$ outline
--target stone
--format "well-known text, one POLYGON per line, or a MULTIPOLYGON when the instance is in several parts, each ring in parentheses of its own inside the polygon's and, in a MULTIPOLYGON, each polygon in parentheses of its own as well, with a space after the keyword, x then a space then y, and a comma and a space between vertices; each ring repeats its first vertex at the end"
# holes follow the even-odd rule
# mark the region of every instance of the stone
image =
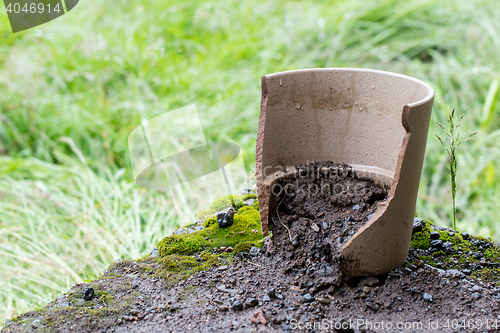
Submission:
POLYGON ((358 287, 363 288, 364 286, 368 286, 371 287, 376 286, 380 284, 380 280, 375 277, 371 276, 372 277, 366 277, 360 280, 358 284, 358 287))
POLYGON ((232 305, 233 310, 238 311, 244 310, 243 309, 243 303, 239 300, 235 300, 232 305))
POLYGON ((431 241, 431 247, 435 249, 441 249, 443 244, 442 240, 436 239, 431 241))
POLYGON ((250 248, 249 254, 252 256, 256 257, 260 255, 260 248, 254 246, 250 248))
POLYGON ((94 296, 94 289, 89 287, 87 287, 83 289, 82 294, 82 298, 86 301, 91 301, 94 296))
POLYGON ((302 302, 305 303, 309 303, 314 301, 314 297, 311 294, 307 293, 302 296, 302 302))
POLYGON ((271 299, 268 295, 264 295, 262 301, 265 302, 270 302, 271 300, 271 299))
POLYGON ((328 297, 324 296, 319 296, 317 299, 318 302, 322 304, 326 305, 330 304, 331 300, 328 297))
POLYGON ((243 206, 250 206, 254 204, 255 203, 255 199, 251 198, 246 200, 245 200, 242 205, 243 206))
POLYGON ((432 295, 428 294, 429 293, 424 293, 423 295, 423 299, 428 302, 433 302, 433 298, 432 295))
POLYGON ((31 325, 33 329, 37 329, 40 325, 41 324, 41 320, 40 319, 36 319, 34 320, 33 320, 31 325))
POLYGON ((246 307, 253 307, 257 305, 258 303, 257 299, 256 299, 252 297, 248 298, 247 297, 245 304, 246 307))
POLYGON ((257 310, 251 314, 250 319, 252 322, 257 324, 259 323, 263 325, 266 325, 269 321, 266 315, 262 309, 259 309, 257 310))
POLYGON ((270 288, 272 289, 269 289, 267 293, 270 298, 276 298, 276 292, 274 288, 270 288))
POLYGON ((421 232, 425 226, 425 222, 422 219, 418 218, 414 218, 413 225, 413 229, 412 234, 415 234, 417 232, 421 232))
POLYGON ((375 312, 377 312, 379 309, 380 308, 379 305, 372 301, 368 301, 366 304, 367 308, 375 312))
POLYGON ((313 223, 311 226, 312 230, 316 232, 319 232, 320 230, 320 229, 317 224, 313 223))
POLYGON ((453 244, 451 242, 447 241, 448 242, 443 243, 443 248, 452 248, 453 244))
POLYGON ((424 261, 420 260, 418 260, 415 264, 416 267, 420 268, 424 267, 425 264, 424 261))
POLYGON ((349 333, 354 333, 354 331, 351 327, 351 321, 347 318, 342 318, 335 322, 335 330, 336 332, 349 333))
POLYGON ((453 269, 451 269, 446 271, 446 276, 454 278, 462 279, 465 278, 465 274, 464 273, 459 271, 460 270, 453 269))
POLYGON ((445 253, 450 254, 453 252, 453 245, 452 243, 447 241, 448 242, 443 243, 442 247, 445 253))
POLYGON ((476 292, 475 292, 471 294, 470 299, 474 300, 478 300, 476 299, 480 298, 480 293, 476 292))
POLYGON ((239 291, 232 289, 225 288, 227 287, 223 285, 219 285, 221 286, 217 286, 216 289, 222 292, 227 293, 236 293, 239 291))
POLYGON ((232 207, 230 207, 225 210, 217 213, 217 222, 219 227, 222 228, 226 228, 232 226, 233 223, 234 211, 232 207))
POLYGON ((469 235, 468 233, 461 233, 461 235, 464 240, 468 240, 470 236, 469 235))
POLYGON ((150 255, 151 257, 158 258, 160 257, 159 250, 158 248, 154 248, 151 252, 150 255))
POLYGON ((437 240, 441 237, 440 236, 439 232, 435 231, 432 231, 430 234, 430 238, 433 240, 437 240))

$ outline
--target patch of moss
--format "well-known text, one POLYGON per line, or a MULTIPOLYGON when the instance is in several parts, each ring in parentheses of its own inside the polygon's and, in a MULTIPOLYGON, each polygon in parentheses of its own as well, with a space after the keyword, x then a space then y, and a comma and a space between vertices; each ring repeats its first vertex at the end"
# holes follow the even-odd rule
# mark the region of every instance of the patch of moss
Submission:
POLYGON ((252 247, 255 246, 254 243, 248 242, 242 242, 244 243, 240 243, 235 246, 233 252, 235 254, 242 252, 249 252, 252 247))
POLYGON ((208 227, 213 226, 211 225, 217 224, 217 219, 214 215, 214 217, 212 217, 204 221, 203 226, 207 228, 208 227))
MULTIPOLYGON (((443 243, 448 242, 453 243, 452 251, 448 254, 443 251, 437 251, 425 256, 419 256, 418 259, 423 261, 432 266, 437 267, 437 261, 441 264, 440 268, 449 269, 462 269, 467 268, 472 271, 471 276, 473 278, 480 279, 486 282, 494 282, 500 285, 500 267, 493 266, 500 264, 500 246, 493 244, 489 238, 477 236, 470 236, 467 240, 459 233, 452 233, 442 230, 437 230, 443 243), (474 256, 478 252, 483 252, 484 259, 474 256), (486 262, 482 261, 486 259, 486 262)), ((411 242, 411 246, 416 249, 423 249, 428 250, 430 247, 430 233, 432 230, 428 227, 430 224, 427 220, 427 226, 420 232, 413 234, 411 242)))
POLYGON ((165 238, 157 244, 158 249, 162 258, 169 255, 174 254, 186 255, 201 251, 211 243, 203 239, 200 235, 186 234, 181 234, 179 235, 173 235, 165 238))
POLYGON ((436 251, 432 253, 432 256, 435 257, 445 257, 446 255, 446 253, 444 251, 440 250, 441 251, 436 251))
POLYGON ((203 210, 199 212, 198 212, 196 216, 198 220, 205 221, 210 218, 215 214, 215 211, 214 211, 210 209, 205 209, 207 210, 203 210))
POLYGON ((500 270, 499 268, 484 268, 480 270, 472 272, 471 276, 477 279, 479 279, 485 282, 494 282, 498 285, 500 285, 500 281, 499 281, 498 277, 500 270))
MULTIPOLYGON (((257 199, 257 197, 255 194, 248 194, 246 195, 233 195, 232 197, 233 201, 231 201, 231 197, 229 195, 221 197, 216 200, 211 204, 209 209, 206 209, 199 212, 196 214, 198 220, 205 221, 213 217, 215 213, 223 210, 231 206, 234 201, 234 206, 237 210, 242 207, 245 200, 252 199, 257 199)), ((258 204, 257 200, 251 206, 258 209, 258 204)))
POLYGON ((228 196, 223 196, 217 199, 213 202, 211 204, 209 208, 213 211, 216 212, 226 209, 228 207, 232 206, 233 201, 237 209, 240 204, 240 208, 243 201, 243 195, 226 195, 228 196))
POLYGON ((487 258, 493 261, 500 261, 500 248, 498 245, 494 245, 485 250, 484 255, 487 258))
POLYGON ((204 251, 212 252, 215 247, 234 247, 241 243, 247 242, 256 243, 262 239, 260 221, 260 215, 257 209, 249 206, 239 208, 241 209, 233 216, 233 225, 227 228, 219 228, 215 217, 208 219, 205 223, 205 229, 188 234, 173 235, 166 237, 157 244, 158 249, 161 257, 163 257, 174 254, 183 255, 188 255, 204 251))
POLYGON ((413 235, 411 241, 411 247, 415 249, 422 249, 427 250, 429 249, 431 245, 430 232, 432 231, 429 226, 433 224, 429 221, 425 221, 426 225, 421 232, 418 232, 413 235))
POLYGON ((168 255, 159 260, 159 261, 164 267, 170 271, 175 272, 187 270, 191 269, 199 264, 194 257, 189 256, 173 255, 168 255))
POLYGON ((219 256, 211 254, 207 252, 201 252, 198 257, 181 255, 169 255, 158 260, 161 266, 156 272, 155 276, 166 279, 169 284, 174 284, 180 280, 186 279, 190 276, 200 271, 205 270, 213 266, 216 266, 219 262, 219 256))
POLYGON ((249 199, 253 199, 257 200, 257 195, 255 194, 247 194, 243 196, 243 201, 245 201, 249 199))

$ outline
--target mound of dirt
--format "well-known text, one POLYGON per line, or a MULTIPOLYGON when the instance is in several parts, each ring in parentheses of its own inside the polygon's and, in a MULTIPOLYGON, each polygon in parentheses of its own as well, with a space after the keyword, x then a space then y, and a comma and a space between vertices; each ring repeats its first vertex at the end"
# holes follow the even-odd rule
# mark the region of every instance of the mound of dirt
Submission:
MULTIPOLYGON (((430 222, 416 218, 407 264, 384 275, 351 279, 343 278, 336 262, 338 248, 373 214, 378 202, 384 200, 387 190, 368 180, 356 178, 348 166, 325 166, 339 169, 339 178, 332 177, 329 184, 342 183, 346 188, 332 195, 321 195, 303 200, 301 189, 330 177, 315 176, 283 180, 282 187, 298 185, 291 195, 278 197, 279 203, 276 215, 272 217, 273 237, 255 239, 257 208, 255 198, 246 197, 246 201, 236 208, 233 227, 220 229, 214 216, 204 222, 206 229, 181 234, 175 233, 161 241, 151 255, 137 260, 120 260, 109 267, 98 280, 77 285, 42 308, 22 315, 7 322, 3 332, 288 332, 297 330, 311 332, 427 332, 432 331, 497 332, 500 328, 500 291, 499 284, 500 247, 488 239, 433 226, 430 222)), ((324 170, 324 165, 313 165, 313 170, 324 170)))

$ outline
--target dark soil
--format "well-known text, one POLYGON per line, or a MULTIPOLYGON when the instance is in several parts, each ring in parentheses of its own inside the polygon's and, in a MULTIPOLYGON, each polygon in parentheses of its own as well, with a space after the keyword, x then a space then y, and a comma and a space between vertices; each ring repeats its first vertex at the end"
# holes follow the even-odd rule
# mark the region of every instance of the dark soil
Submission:
MULTIPOLYGON (((97 281, 78 285, 42 309, 24 314, 7 323, 2 332, 285 332, 293 331, 326 332, 356 332, 454 332, 498 332, 500 327, 500 294, 499 279, 500 248, 488 239, 472 236, 448 229, 435 227, 430 223, 417 218, 414 222, 414 232, 407 263, 401 267, 384 275, 351 279, 342 276, 336 265, 337 250, 373 213, 377 202, 385 199, 385 190, 368 180, 356 179, 345 165, 342 181, 346 188, 346 193, 339 192, 333 201, 322 195, 302 201, 301 192, 278 198, 281 202, 272 223, 274 238, 265 239, 262 249, 255 247, 235 255, 214 248, 214 253, 219 253, 210 267, 180 280, 171 278, 182 266, 182 255, 158 258, 158 254, 134 261, 121 260, 112 265, 97 281), (165 275, 157 275, 167 264, 175 268, 165 275), (347 183, 350 189, 360 184, 357 194, 349 195, 347 183)), ((197 252, 188 256, 194 263, 201 257, 197 252)), ((303 182, 315 182, 325 178, 320 176, 303 182)), ((284 181, 283 185, 292 183, 292 179, 284 181)))
POLYGON ((344 243, 348 241, 368 220, 376 210, 377 204, 386 199, 388 189, 372 180, 357 177, 350 166, 346 164, 336 164, 332 162, 317 162, 310 164, 296 167, 297 174, 284 179, 273 187, 273 192, 276 196, 277 210, 271 217, 271 225, 273 232, 273 239, 276 255, 286 261, 286 270, 290 273, 301 273, 298 281, 302 288, 312 283, 319 288, 337 287, 342 281, 342 273, 340 269, 340 251, 344 243))

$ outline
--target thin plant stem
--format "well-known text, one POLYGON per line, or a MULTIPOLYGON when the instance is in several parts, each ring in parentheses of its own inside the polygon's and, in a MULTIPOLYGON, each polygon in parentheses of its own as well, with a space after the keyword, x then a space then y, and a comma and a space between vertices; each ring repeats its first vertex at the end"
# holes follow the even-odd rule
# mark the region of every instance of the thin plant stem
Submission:
MULTIPOLYGON (((454 120, 454 114, 455 110, 453 109, 447 120, 449 124, 449 128, 446 134, 450 141, 448 146, 444 143, 441 137, 436 134, 436 136, 445 149, 450 159, 449 163, 450 169, 450 181, 452 197, 453 219, 453 229, 456 230, 456 191, 457 187, 456 180, 457 168, 456 149, 463 141, 473 140, 473 136, 479 132, 475 132, 471 134, 464 140, 460 140, 460 132, 455 137, 455 130, 460 127, 460 123, 464 116, 464 114, 462 114, 458 121, 457 125, 455 125, 454 120)), ((446 131, 442 124, 436 122, 440 128, 444 131, 446 131)))

